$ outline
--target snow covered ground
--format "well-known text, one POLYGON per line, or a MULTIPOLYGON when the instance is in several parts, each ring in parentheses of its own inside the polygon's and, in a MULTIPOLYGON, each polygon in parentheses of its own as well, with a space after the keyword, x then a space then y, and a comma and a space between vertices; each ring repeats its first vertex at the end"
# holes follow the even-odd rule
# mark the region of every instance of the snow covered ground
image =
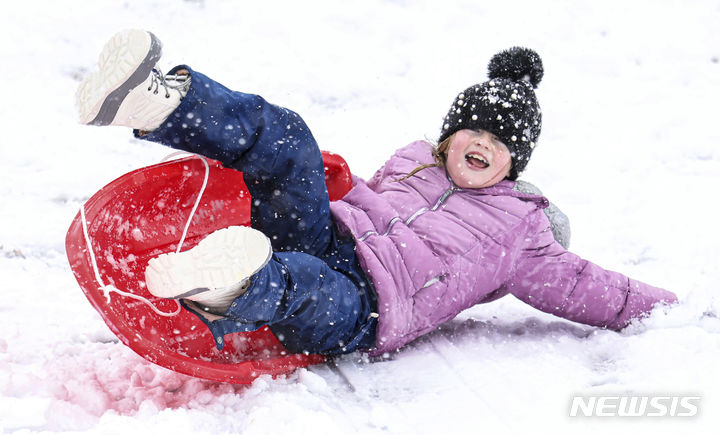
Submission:
POLYGON ((720 261, 717 196, 720 183, 720 82, 720 4, 716 1, 516 1, 496 2, 449 0, 442 2, 401 0, 236 2, 215 0, 93 1, 27 1, 7 4, 0 15, 0 58, 3 64, 0 157, 0 434, 61 433, 117 434, 322 433, 680 433, 707 434, 720 432, 720 261), (187 63, 235 89, 261 94, 303 114, 323 148, 343 154, 356 174, 368 178, 396 148, 421 137, 437 138, 440 122, 457 91, 484 79, 490 55, 511 45, 528 45, 542 54, 546 73, 537 93, 545 114, 540 144, 524 177, 537 185, 572 218, 572 250, 596 263, 678 293, 682 304, 616 333, 574 324, 531 309, 511 297, 474 309, 383 361, 370 362, 357 353, 338 360, 337 368, 318 366, 277 379, 261 378, 246 388, 188 378, 146 362, 117 341, 82 294, 69 269, 64 252, 64 235, 80 204, 102 186, 129 170, 156 162, 169 152, 163 147, 133 139, 124 128, 89 128, 76 124, 72 97, 82 75, 91 67, 106 38, 123 27, 149 28, 163 40, 166 54, 160 66, 187 63), (695 417, 568 417, 573 395, 701 396, 695 417))

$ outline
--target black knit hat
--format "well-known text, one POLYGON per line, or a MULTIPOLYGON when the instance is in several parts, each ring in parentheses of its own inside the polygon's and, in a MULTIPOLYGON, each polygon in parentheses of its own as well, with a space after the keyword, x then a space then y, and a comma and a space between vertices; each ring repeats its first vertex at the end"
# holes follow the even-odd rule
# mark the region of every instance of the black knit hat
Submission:
POLYGON ((509 178, 514 181, 526 167, 541 130, 541 111, 533 89, 537 87, 543 76, 542 62, 538 54, 529 48, 514 47, 494 55, 488 66, 488 81, 469 87, 458 95, 444 120, 442 131, 438 142, 441 142, 457 131, 464 129, 482 129, 494 134, 509 148, 512 158, 512 166, 509 178))

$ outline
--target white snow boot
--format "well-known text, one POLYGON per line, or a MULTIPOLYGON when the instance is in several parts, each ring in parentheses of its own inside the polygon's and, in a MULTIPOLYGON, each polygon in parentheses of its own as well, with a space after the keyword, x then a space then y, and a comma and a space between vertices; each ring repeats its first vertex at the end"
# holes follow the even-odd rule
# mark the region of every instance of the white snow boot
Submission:
POLYGON ((145 279, 148 291, 156 297, 193 300, 215 311, 225 312, 234 299, 242 294, 250 283, 250 278, 269 262, 272 254, 270 240, 261 232, 246 226, 231 226, 212 233, 191 249, 183 252, 163 254, 150 260, 145 271, 145 279))
POLYGON ((89 73, 80 85, 76 93, 76 101, 81 123, 91 125, 109 125, 124 126, 145 131, 151 131, 158 127, 180 103, 191 83, 188 75, 164 76, 155 66, 161 56, 162 44, 152 33, 142 30, 123 30, 116 34, 107 42, 98 59, 98 71, 89 73))

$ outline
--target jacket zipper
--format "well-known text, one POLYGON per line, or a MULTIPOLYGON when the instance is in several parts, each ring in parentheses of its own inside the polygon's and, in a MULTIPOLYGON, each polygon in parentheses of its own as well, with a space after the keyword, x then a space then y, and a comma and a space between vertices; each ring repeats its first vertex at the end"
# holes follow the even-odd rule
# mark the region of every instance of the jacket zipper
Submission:
MULTIPOLYGON (((436 211, 448 198, 452 194, 461 189, 453 185, 444 192, 435 204, 431 208, 423 207, 418 210, 403 222, 407 226, 417 218, 428 211, 436 211)), ((387 236, 395 224, 401 221, 400 217, 395 217, 390 221, 386 230, 381 236, 387 236)), ((358 239, 359 243, 365 240, 372 235, 378 235, 377 231, 368 231, 358 239)))

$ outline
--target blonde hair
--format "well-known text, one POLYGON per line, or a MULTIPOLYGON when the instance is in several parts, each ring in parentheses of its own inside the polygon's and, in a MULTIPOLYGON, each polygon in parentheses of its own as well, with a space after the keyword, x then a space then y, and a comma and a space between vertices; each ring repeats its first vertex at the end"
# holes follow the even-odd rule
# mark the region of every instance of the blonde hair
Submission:
POLYGON ((437 167, 444 168, 447 161, 447 151, 456 133, 454 133, 438 144, 433 146, 431 153, 435 161, 435 163, 421 165, 417 167, 404 177, 394 180, 394 182, 402 181, 413 176, 422 170, 433 167, 437 167))

